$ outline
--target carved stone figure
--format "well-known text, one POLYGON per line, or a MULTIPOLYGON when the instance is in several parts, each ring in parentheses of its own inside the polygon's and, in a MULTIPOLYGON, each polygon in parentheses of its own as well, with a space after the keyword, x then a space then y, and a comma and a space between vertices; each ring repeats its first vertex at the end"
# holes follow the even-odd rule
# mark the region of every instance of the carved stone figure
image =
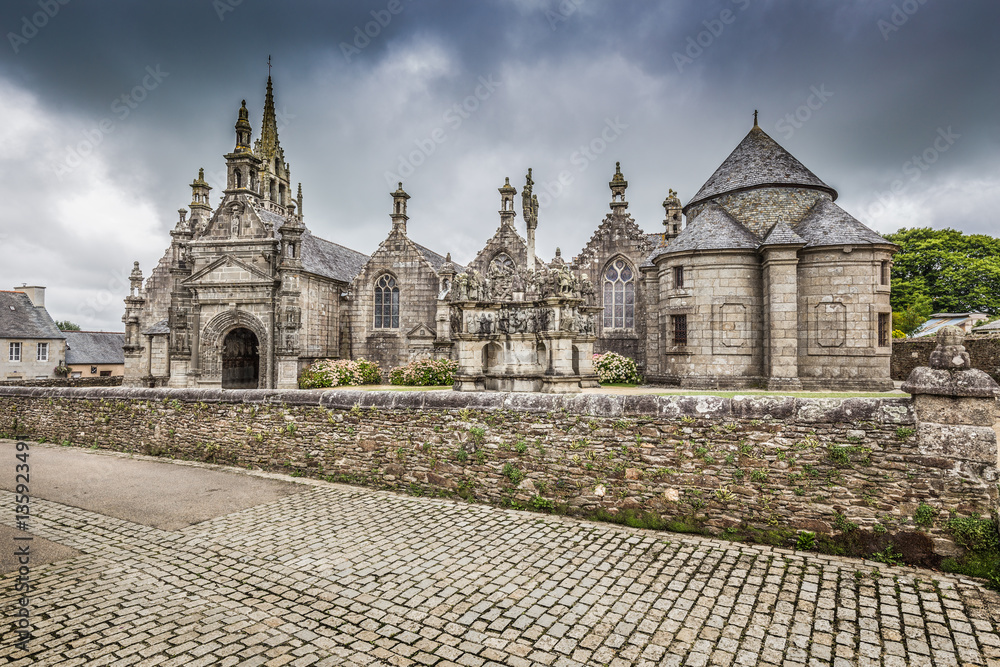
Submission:
POLYGON ((964 346, 964 333, 960 328, 953 326, 946 326, 941 329, 937 336, 938 340, 937 347, 932 351, 929 361, 930 367, 935 369, 958 370, 971 367, 970 355, 964 346))

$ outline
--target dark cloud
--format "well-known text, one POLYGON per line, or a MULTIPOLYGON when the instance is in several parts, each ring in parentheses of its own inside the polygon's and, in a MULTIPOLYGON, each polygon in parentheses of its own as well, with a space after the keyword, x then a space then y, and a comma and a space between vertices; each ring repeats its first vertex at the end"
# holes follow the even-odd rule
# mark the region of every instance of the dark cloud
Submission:
POLYGON ((410 232, 416 240, 467 261, 497 227, 497 189, 507 175, 519 188, 529 165, 544 195, 538 237, 542 255, 577 253, 607 211, 607 182, 621 160, 634 217, 649 232, 659 231, 668 187, 689 198, 748 131, 756 107, 763 128, 840 193, 843 206, 882 232, 904 225, 951 226, 971 232, 995 232, 994 212, 1000 204, 998 89, 994 82, 1000 55, 992 34, 1000 18, 1000 4, 985 0, 949 4, 933 0, 785 2, 754 0, 629 3, 570 0, 457 1, 287 2, 208 0, 162 3, 15 0, 0 7, 5 44, 0 46, 1 179, 8 201, 0 217, 0 289, 22 281, 46 283, 54 313, 93 327, 120 328, 122 273, 138 258, 147 272, 169 242, 167 231, 189 199, 188 185, 200 166, 215 175, 232 145, 236 111, 244 98, 259 125, 269 53, 282 123, 280 135, 295 180, 304 183, 306 223, 323 236, 370 253, 388 230, 389 184, 401 171, 412 198, 410 232), (44 7, 59 10, 28 38, 16 38, 44 7), (942 131, 958 137, 943 152, 933 148, 942 131), (73 152, 93 142, 86 156, 73 152))

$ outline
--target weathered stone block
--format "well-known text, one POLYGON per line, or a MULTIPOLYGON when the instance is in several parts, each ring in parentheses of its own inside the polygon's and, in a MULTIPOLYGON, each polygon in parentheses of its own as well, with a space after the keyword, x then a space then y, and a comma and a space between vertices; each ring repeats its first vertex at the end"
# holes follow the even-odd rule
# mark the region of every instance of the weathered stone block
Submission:
POLYGON ((940 456, 973 461, 994 465, 998 464, 996 433, 992 427, 978 426, 954 426, 941 424, 918 422, 917 428, 918 450, 923 455, 940 456))
POLYGON ((914 397, 914 402, 917 418, 922 422, 931 422, 943 424, 960 425, 993 426, 996 421, 996 399, 948 396, 939 396, 927 394, 919 394, 914 397))

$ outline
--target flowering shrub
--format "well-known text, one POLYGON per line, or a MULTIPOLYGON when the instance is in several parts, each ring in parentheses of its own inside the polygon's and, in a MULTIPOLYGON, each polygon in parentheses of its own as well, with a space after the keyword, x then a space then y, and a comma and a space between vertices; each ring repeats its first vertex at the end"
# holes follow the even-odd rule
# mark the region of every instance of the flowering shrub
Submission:
POLYGON ((360 359, 355 361, 322 359, 315 362, 307 369, 300 374, 299 381, 299 387, 305 389, 371 384, 379 384, 381 380, 381 371, 377 362, 360 359))
POLYGON ((636 364, 633 359, 611 352, 603 354, 595 354, 593 358, 593 364, 600 383, 605 384, 639 384, 643 379, 639 376, 636 364))
POLYGON ((390 382, 394 385, 421 386, 430 386, 451 385, 454 381, 454 374, 458 368, 457 362, 446 359, 438 359, 424 358, 412 361, 403 366, 393 368, 390 372, 390 382))

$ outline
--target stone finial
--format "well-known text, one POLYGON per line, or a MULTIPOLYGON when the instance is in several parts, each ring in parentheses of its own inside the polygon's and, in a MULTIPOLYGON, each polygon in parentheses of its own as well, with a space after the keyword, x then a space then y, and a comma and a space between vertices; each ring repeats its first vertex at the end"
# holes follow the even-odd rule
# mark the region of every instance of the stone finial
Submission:
POLYGON ((931 368, 935 369, 956 370, 971 368, 971 362, 969 354, 964 346, 964 332, 957 326, 945 326, 937 334, 937 346, 930 356, 929 363, 931 368))
POLYGON ((912 395, 924 395, 986 398, 995 396, 1000 389, 996 382, 984 371, 971 368, 970 357, 963 344, 965 335, 960 328, 953 326, 942 327, 937 336, 938 340, 937 346, 930 356, 930 367, 924 366, 915 368, 900 389, 912 395))

